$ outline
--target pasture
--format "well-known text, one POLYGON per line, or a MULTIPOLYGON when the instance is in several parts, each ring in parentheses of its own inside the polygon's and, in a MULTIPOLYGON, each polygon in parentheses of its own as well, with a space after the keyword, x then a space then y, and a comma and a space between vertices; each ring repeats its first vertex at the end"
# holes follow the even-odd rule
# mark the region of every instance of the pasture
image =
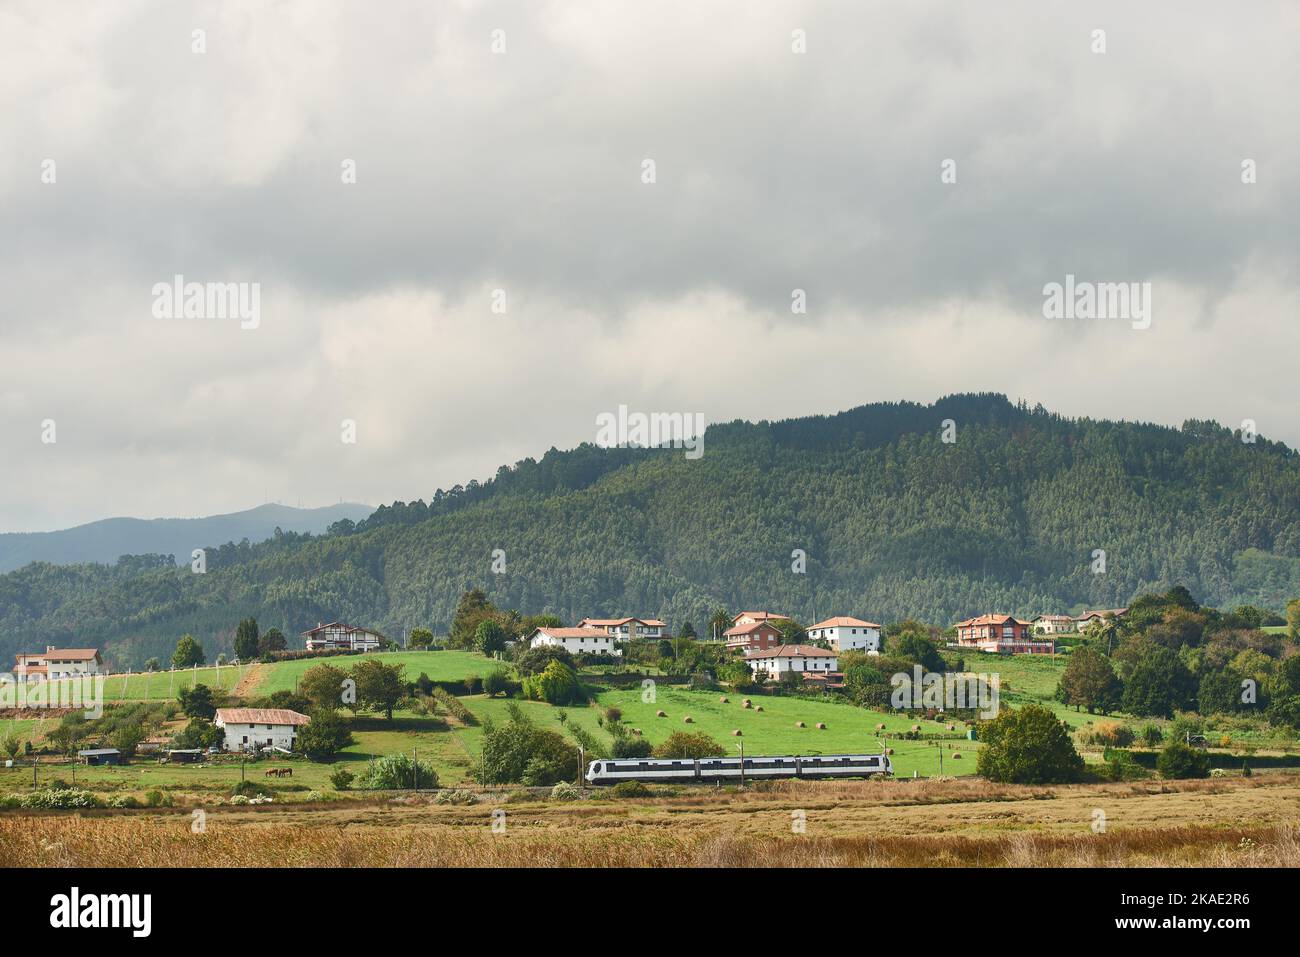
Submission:
POLYGON ((304 659, 253 666, 257 669, 244 691, 244 697, 263 696, 279 691, 293 690, 304 673, 312 667, 324 663, 348 671, 364 660, 378 660, 388 665, 400 665, 404 667, 406 680, 414 680, 423 672, 435 681, 460 681, 472 675, 484 676, 495 669, 510 670, 509 664, 486 658, 474 652, 448 650, 444 651, 407 651, 334 656, 325 658, 304 659))

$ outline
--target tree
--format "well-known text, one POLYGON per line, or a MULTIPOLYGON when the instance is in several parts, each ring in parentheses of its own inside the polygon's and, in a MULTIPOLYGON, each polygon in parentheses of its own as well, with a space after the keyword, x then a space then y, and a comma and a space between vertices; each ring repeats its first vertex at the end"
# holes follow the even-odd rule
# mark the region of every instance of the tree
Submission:
POLYGON ((239 661, 247 661, 257 657, 259 644, 259 629, 256 620, 250 616, 241 620, 237 627, 234 642, 234 652, 239 661))
POLYGON ((349 789, 354 780, 354 776, 347 768, 339 766, 335 768, 330 775, 330 781, 334 788, 341 791, 349 789))
POLYGON ((937 647, 926 634, 916 630, 907 630, 889 637, 887 643, 891 655, 918 663, 928 672, 941 672, 946 670, 946 665, 937 647))
POLYGON ((505 672, 499 669, 496 669, 488 674, 483 680, 483 692, 490 697, 494 697, 498 695, 507 693, 509 689, 509 679, 505 672))
POLYGON ((224 730, 211 722, 201 718, 193 718, 182 731, 178 732, 173 738, 174 747, 181 750, 198 749, 204 749, 218 746, 224 739, 224 730))
POLYGON ((1083 706, 1090 714, 1097 713, 1107 714, 1119 708, 1124 686, 1118 677, 1110 660, 1096 647, 1086 645, 1076 649, 1069 657, 1069 661, 1060 681, 1060 700, 1079 709, 1083 706))
POLYGON ((406 694, 402 665, 387 665, 376 659, 370 659, 356 666, 352 673, 356 683, 358 703, 373 710, 384 712, 388 720, 392 721, 394 705, 406 694))
POLYGON ((452 625, 448 643, 455 648, 469 648, 473 643, 477 627, 482 620, 493 617, 496 613, 495 607, 488 601, 485 593, 479 588, 474 588, 464 592, 458 603, 452 625))
POLYGON ((807 633, 803 626, 793 619, 786 618, 784 619, 777 619, 771 622, 781 635, 783 643, 792 644, 804 643, 807 639, 807 633))
POLYGON ((1289 600, 1286 606, 1286 615, 1287 635, 1293 641, 1300 641, 1300 598, 1289 600))
POLYGON ((433 645, 434 635, 430 629, 424 628, 415 628, 409 633, 407 641, 408 647, 412 649, 426 649, 433 645))
POLYGON ((144 663, 143 667, 146 672, 156 672, 160 670, 160 660, 156 657, 149 657, 144 663))
POLYGON ((186 634, 181 637, 172 656, 172 665, 177 668, 185 668, 203 664, 205 660, 204 652, 202 646, 192 635, 186 634))
POLYGON ((674 731, 659 745, 653 749, 654 757, 663 759, 667 758, 696 759, 721 756, 725 754, 723 747, 703 732, 694 732, 674 731))
POLYGON ((1157 758, 1156 767, 1162 777, 1174 779, 1189 778, 1203 778, 1208 776, 1210 769, 1208 756, 1199 750, 1192 748, 1180 741, 1173 741, 1163 749, 1157 758))
POLYGON ((679 638, 694 639, 698 637, 694 626, 692 622, 688 620, 683 622, 679 632, 679 638))
POLYGON ((211 720, 215 715, 217 704, 216 698, 211 688, 201 683, 191 688, 182 688, 178 694, 178 701, 183 712, 190 717, 197 717, 211 720))
POLYGON ((559 646, 542 645, 535 648, 530 648, 524 651, 515 661, 515 667, 518 673, 524 677, 542 672, 553 661, 558 661, 571 669, 575 668, 575 662, 571 653, 559 646))
POLYGON ((708 621, 708 638, 720 641, 724 640, 724 633, 732 627, 732 617, 726 609, 719 607, 714 612, 708 621))
POLYGON ((287 640, 284 634, 276 627, 272 627, 259 638, 257 644, 257 654, 264 657, 274 652, 282 651, 287 648, 287 640))
POLYGON ((90 732, 83 711, 73 711, 64 715, 56 728, 48 733, 46 737, 49 744, 62 753, 69 755, 76 751, 90 732))
POLYGON ((355 742, 347 725, 337 712, 328 708, 319 708, 311 713, 309 723, 299 729, 296 740, 297 748, 312 762, 331 762, 338 753, 355 742))
POLYGON ((578 749, 556 732, 535 727, 513 701, 507 704, 509 722, 499 725, 488 719, 484 719, 480 761, 474 773, 480 784, 524 783, 531 785, 552 785, 563 780, 573 780, 578 772, 578 749))
POLYGON ((418 787, 424 789, 435 789, 438 785, 438 776, 431 766, 423 762, 416 762, 412 756, 403 752, 387 754, 371 764, 361 782, 361 786, 368 789, 385 790, 412 789, 418 787))
POLYGON ((108 740, 109 745, 119 751, 123 759, 128 759, 134 756, 138 747, 145 737, 145 732, 142 726, 138 724, 127 724, 119 727, 110 733, 108 740))
POLYGON ((474 635, 474 647, 479 653, 489 657, 505 648, 506 632, 499 623, 491 619, 483 619, 476 627, 474 635))
POLYGON ((343 704, 356 702, 344 702, 343 695, 345 684, 349 676, 342 669, 323 663, 314 666, 306 671, 298 681, 298 693, 320 708, 336 708, 343 704))
POLYGON ((978 754, 977 771, 986 779, 1000 783, 1039 784, 1068 783, 1078 781, 1082 775, 1083 761, 1075 749, 1065 725, 1047 708, 1039 705, 1028 705, 1016 710, 1005 709, 992 721, 980 723, 978 731, 979 737, 984 743, 978 754))
POLYGON ((558 660, 552 660, 541 673, 524 679, 523 690, 526 697, 532 700, 544 701, 554 705, 561 705, 579 702, 583 697, 583 692, 575 671, 558 660))
POLYGON ((1220 671, 1206 671, 1201 678, 1197 695, 1197 710, 1202 716, 1218 713, 1231 713, 1244 710, 1244 704, 1242 700, 1243 688, 1243 676, 1230 666, 1220 671))
POLYGON ((22 750, 23 744, 20 738, 14 733, 9 733, 0 744, 0 750, 7 756, 10 761, 16 761, 18 755, 22 750))
POLYGON ((1185 710, 1191 703, 1195 688, 1194 678, 1173 649, 1147 643, 1146 647, 1139 652, 1125 683, 1121 703, 1124 710, 1136 716, 1171 717, 1175 710, 1185 710))

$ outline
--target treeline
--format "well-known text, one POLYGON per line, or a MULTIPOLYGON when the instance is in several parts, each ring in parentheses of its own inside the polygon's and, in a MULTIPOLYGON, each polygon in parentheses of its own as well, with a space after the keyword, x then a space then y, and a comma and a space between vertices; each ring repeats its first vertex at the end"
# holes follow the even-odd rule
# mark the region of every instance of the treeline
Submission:
POLYGON ((260 544, 229 544, 209 550, 206 574, 130 561, 117 567, 33 565, 0 578, 0 654, 72 641, 107 645, 113 659, 128 663, 167 654, 180 633, 194 633, 211 650, 227 650, 234 637, 230 623, 250 613, 292 635, 323 620, 341 619, 396 635, 419 625, 446 634, 464 590, 479 585, 497 607, 571 622, 588 615, 652 615, 703 633, 716 608, 771 607, 807 621, 838 614, 944 623, 992 610, 1024 615, 1126 605, 1133 596, 1183 584, 1215 606, 1254 604, 1277 611, 1300 591, 1300 456, 1263 438, 1249 444, 1218 424, 1192 421, 1179 428, 1065 418, 993 395, 953 396, 933 404, 880 403, 837 415, 771 423, 728 423, 707 430, 703 458, 688 461, 680 450, 602 449, 586 446, 501 468, 496 477, 413 503, 394 503, 354 526, 341 525, 324 537, 284 535, 260 544), (952 420, 956 442, 944 442, 944 420, 952 420), (1104 551, 1104 573, 1097 574, 1097 550, 1104 551))

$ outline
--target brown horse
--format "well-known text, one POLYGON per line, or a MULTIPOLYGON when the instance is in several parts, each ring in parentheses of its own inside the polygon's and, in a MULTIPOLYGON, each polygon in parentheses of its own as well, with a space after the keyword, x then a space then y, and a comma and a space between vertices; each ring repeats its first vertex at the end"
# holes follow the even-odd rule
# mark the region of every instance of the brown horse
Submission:
POLYGON ((271 768, 265 771, 265 777, 277 777, 292 776, 292 769, 287 767, 283 767, 281 768, 271 768))

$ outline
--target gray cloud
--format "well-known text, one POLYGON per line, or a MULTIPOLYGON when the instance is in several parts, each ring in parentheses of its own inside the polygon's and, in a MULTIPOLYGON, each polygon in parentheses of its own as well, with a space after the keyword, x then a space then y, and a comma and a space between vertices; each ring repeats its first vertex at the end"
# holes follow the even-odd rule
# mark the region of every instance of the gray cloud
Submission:
POLYGON ((359 4, 19 4, 0 12, 0 256, 0 348, 8 369, 0 388, 0 529, 25 531, 116 514, 203 514, 275 499, 311 503, 420 497, 549 447, 593 439, 595 413, 618 406, 703 411, 710 421, 828 412, 863 402, 995 388, 1069 414, 1162 420, 1255 418, 1262 433, 1300 445, 1300 422, 1287 391, 1296 333, 1300 138, 1286 102, 1300 75, 1292 45, 1300 15, 1286 3, 1253 5, 1248 16, 1209 3, 1061 6, 1015 4, 384 4, 382 17, 359 4), (1069 273, 1097 281, 1152 281, 1156 319, 1144 333, 1119 322, 1043 320, 1041 287, 1069 273), (179 273, 192 280, 260 282, 262 327, 151 318, 150 287, 179 273), (791 289, 807 289, 809 316, 789 314, 791 289), (340 445, 341 419, 358 420, 358 445, 340 445), (40 420, 57 419, 58 445, 40 444, 40 420), (507 290, 509 315, 489 312, 490 291, 507 290), (357 161, 357 185, 339 183, 342 160, 357 161), (1258 161, 1259 183, 1242 185, 1240 163, 1258 161), (940 162, 957 161, 957 184, 939 183, 940 162), (645 157, 657 161, 657 184, 638 182, 645 157), (207 30, 207 53, 190 53, 192 29, 207 30), (490 53, 491 30, 506 30, 507 54, 490 53), (793 29, 807 31, 808 53, 789 52, 793 29), (58 183, 40 183, 43 159, 58 162, 58 183), (1094 28, 1108 31, 1105 55, 1089 52, 1094 28))

